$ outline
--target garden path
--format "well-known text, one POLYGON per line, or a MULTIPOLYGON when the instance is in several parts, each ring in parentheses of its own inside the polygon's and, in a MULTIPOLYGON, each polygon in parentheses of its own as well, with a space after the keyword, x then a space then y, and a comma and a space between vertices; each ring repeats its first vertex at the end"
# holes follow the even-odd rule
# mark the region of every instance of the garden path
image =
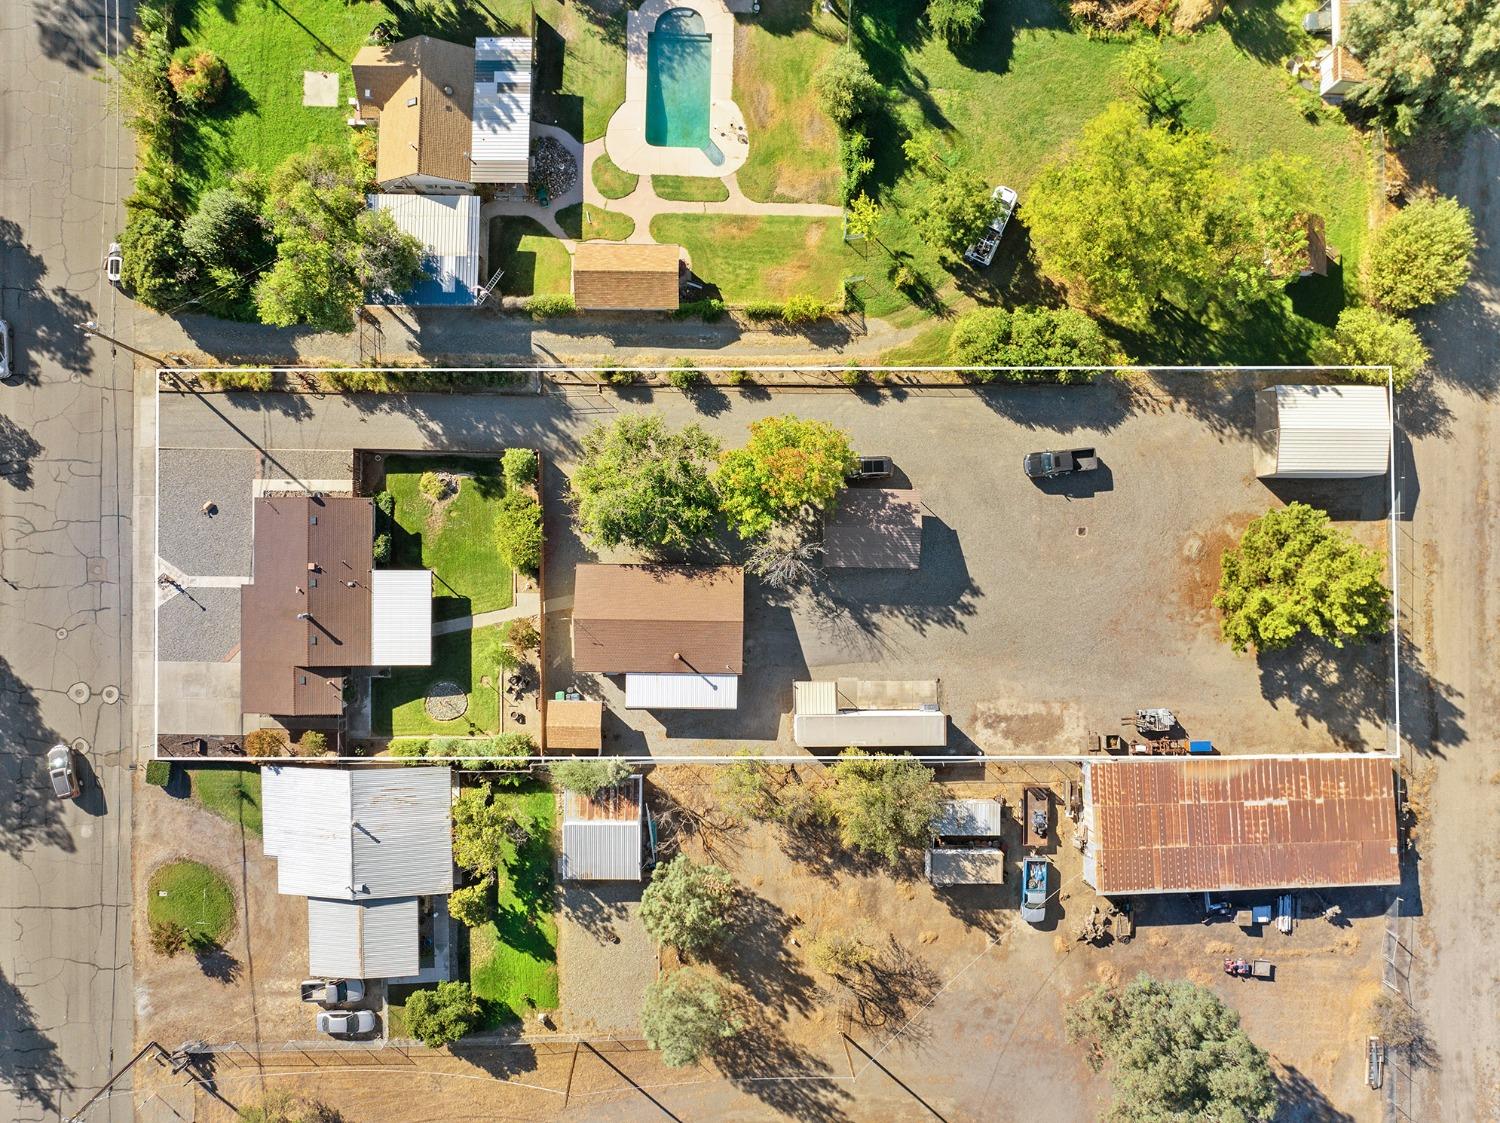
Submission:
POLYGON ((534 592, 518 592, 512 606, 475 615, 433 622, 433 636, 461 632, 518 619, 538 617, 540 613, 539 593, 534 592))

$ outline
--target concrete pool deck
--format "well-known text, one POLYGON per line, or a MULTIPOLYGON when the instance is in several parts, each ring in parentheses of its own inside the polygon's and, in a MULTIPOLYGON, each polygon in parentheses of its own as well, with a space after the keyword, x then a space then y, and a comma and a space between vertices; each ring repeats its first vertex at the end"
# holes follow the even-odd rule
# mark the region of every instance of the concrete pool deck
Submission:
POLYGON ((721 178, 736 173, 749 156, 743 115, 733 99, 735 19, 723 0, 647 0, 638 10, 628 13, 626 33, 626 99, 607 124, 605 145, 612 161, 623 170, 638 175, 676 175, 721 178), (700 14, 710 39, 710 97, 709 120, 710 144, 718 152, 718 159, 707 149, 654 146, 646 141, 646 118, 649 37, 663 13, 682 7, 700 14))

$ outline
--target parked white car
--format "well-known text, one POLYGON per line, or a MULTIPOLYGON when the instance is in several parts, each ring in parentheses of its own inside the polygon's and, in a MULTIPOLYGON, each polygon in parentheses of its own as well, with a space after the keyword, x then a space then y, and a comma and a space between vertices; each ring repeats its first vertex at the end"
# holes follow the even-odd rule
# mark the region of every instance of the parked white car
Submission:
POLYGON ((112 242, 109 247, 105 261, 105 265, 107 278, 111 284, 119 285, 123 267, 123 257, 121 245, 117 242, 112 242))
POLYGON ((995 216, 981 238, 964 252, 964 259, 977 268, 989 267, 994 259, 1002 236, 1018 202, 1018 193, 1007 185, 995 186, 990 199, 998 208, 995 216))
POLYGON ((356 1010, 354 1011, 323 1011, 317 1015, 316 1023, 318 1031, 330 1036, 344 1038, 357 1036, 372 1032, 376 1023, 376 1015, 370 1010, 356 1010))
POLYGON ((50 748, 46 756, 46 763, 53 792, 58 799, 76 799, 81 793, 81 784, 78 774, 73 749, 65 744, 58 744, 50 748))
POLYGON ((13 376, 11 332, 7 321, 0 320, 0 381, 9 381, 13 376))

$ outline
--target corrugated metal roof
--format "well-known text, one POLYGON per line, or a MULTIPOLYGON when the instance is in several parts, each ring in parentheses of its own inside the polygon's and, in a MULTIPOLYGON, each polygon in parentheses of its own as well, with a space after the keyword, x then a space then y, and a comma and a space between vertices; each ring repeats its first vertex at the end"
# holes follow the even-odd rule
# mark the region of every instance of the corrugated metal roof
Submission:
POLYGON ((549 750, 598 750, 602 744, 602 728, 603 706, 599 701, 562 699, 545 701, 545 748, 549 750))
POLYGON ((1390 463, 1391 417, 1386 389, 1377 386, 1279 385, 1274 387, 1276 443, 1275 476, 1285 478, 1357 478, 1385 474, 1390 463))
POLYGON ((575 569, 573 628, 575 670, 592 673, 680 673, 685 670, 708 674, 740 674, 743 668, 744 570, 731 566, 711 567, 584 564, 575 569))
POLYGON ((941 886, 972 884, 1004 884, 1004 853, 998 849, 927 849, 924 863, 927 876, 931 884, 941 886))
POLYGON ((798 681, 794 683, 794 714, 827 716, 837 713, 837 689, 834 681, 798 681))
POLYGON ((268 766, 261 768, 264 852, 278 858, 278 888, 280 893, 353 900, 450 893, 452 888, 451 775, 447 768, 367 769, 355 771, 322 767, 268 766))
POLYGON ((475 54, 473 113, 470 150, 473 183, 523 183, 528 180, 531 130, 532 74, 533 44, 527 37, 476 38, 475 54))
POLYGON ((399 230, 418 239, 423 245, 423 279, 410 289, 400 294, 389 292, 367 294, 372 302, 413 306, 454 305, 473 304, 479 290, 479 275, 481 199, 475 195, 374 194, 366 197, 369 208, 389 212, 399 230))
POLYGON ((620 784, 602 790, 591 796, 567 790, 563 794, 563 823, 603 821, 619 822, 640 821, 643 796, 643 778, 637 774, 629 777, 620 784))
POLYGON ((794 739, 798 745, 807 748, 896 748, 941 747, 947 744, 947 716, 939 710, 864 710, 842 712, 832 715, 795 714, 793 721, 794 739))
POLYGON ((933 824, 932 833, 938 837, 986 837, 1002 835, 1003 803, 998 799, 961 799, 948 801, 942 805, 939 817, 933 824))
POLYGON ((871 680, 851 678, 835 679, 837 710, 877 710, 938 709, 940 704, 940 680, 871 680))
POLYGON ((372 607, 371 662, 372 666, 426 666, 431 664, 432 632, 432 580, 430 570, 376 570, 372 574, 371 603, 372 607))
POLYGON ((642 819, 643 779, 635 774, 622 784, 602 791, 591 797, 569 791, 563 793, 561 876, 568 880, 640 880, 643 845, 642 819))
POLYGON ((309 972, 313 976, 366 979, 395 978, 416 974, 420 969, 418 899, 413 897, 367 902, 355 902, 317 898, 308 898, 309 972))
POLYGON ((920 565, 923 511, 919 492, 910 489, 854 488, 846 490, 839 498, 838 506, 824 527, 824 561, 827 566, 837 568, 889 569, 917 569, 920 565))
POLYGON ((1096 888, 1101 893, 1142 893, 1396 884, 1400 880, 1393 775, 1389 761, 1377 758, 1337 760, 1173 760, 1089 762, 1085 765, 1096 888))
POLYGON ((625 677, 625 707, 634 709, 734 710, 737 706, 738 675, 628 673, 625 677))

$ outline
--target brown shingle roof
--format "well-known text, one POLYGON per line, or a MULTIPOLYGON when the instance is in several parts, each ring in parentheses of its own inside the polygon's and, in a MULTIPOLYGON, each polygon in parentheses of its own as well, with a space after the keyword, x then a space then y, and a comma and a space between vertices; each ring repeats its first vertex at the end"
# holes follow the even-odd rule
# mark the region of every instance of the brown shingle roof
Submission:
POLYGON ((466 183, 472 180, 469 156, 473 104, 474 48, 427 36, 418 36, 392 44, 362 47, 350 65, 363 116, 379 118, 379 144, 375 179, 382 184, 417 174, 466 183))
POLYGON ((1391 762, 1376 757, 1339 760, 1224 760, 1175 760, 1092 762, 1089 767, 1093 825, 1090 840, 1096 863, 1094 886, 1102 894, 1264 889, 1395 884, 1400 880, 1391 762))
POLYGON ((545 733, 545 748, 549 750, 599 750, 602 745, 602 703, 597 701, 577 700, 551 700, 546 702, 545 733))
POLYGON ((921 555, 922 513, 920 493, 910 489, 855 488, 847 490, 840 496, 837 509, 825 526, 824 539, 825 565, 837 568, 891 569, 918 569, 921 555))
POLYGON ((367 498, 262 497, 254 503, 253 581, 241 590, 241 711, 282 716, 324 715, 341 713, 342 676, 329 674, 326 669, 368 665, 371 645, 370 585, 372 564, 373 506, 367 498))
POLYGON ((576 571, 573 618, 574 668, 579 671, 595 673, 664 673, 741 674, 743 669, 744 578, 740 567, 683 567, 624 565, 580 565, 576 571))
POLYGON ((678 264, 681 250, 674 245, 583 242, 578 244, 572 260, 572 291, 577 307, 587 310, 676 310, 678 306, 678 264))

